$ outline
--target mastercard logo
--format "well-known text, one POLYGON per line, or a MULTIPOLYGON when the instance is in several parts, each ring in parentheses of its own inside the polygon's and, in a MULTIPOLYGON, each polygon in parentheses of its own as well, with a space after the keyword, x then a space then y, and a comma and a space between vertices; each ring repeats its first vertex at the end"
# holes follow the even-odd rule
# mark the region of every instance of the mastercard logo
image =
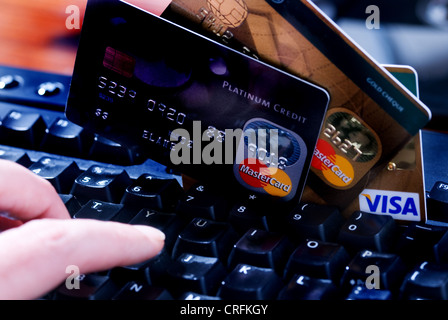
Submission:
POLYGON ((269 167, 260 160, 253 158, 248 158, 239 164, 239 173, 243 181, 248 185, 254 188, 258 188, 262 189, 267 193, 273 196, 282 197, 289 195, 292 189, 292 183, 290 177, 282 170, 275 167, 269 167))
POLYGON ((334 186, 341 187, 347 187, 353 182, 354 176, 354 169, 350 162, 345 158, 337 154, 333 146, 329 142, 319 139, 314 154, 311 165, 315 169, 321 171, 325 179, 334 186))

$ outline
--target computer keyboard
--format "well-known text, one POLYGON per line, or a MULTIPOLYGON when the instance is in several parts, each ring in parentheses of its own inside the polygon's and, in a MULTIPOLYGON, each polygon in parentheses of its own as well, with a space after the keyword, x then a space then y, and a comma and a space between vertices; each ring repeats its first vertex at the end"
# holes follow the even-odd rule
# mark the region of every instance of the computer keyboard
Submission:
POLYGON ((399 224, 391 217, 357 211, 347 218, 335 207, 302 202, 292 210, 272 204, 252 193, 229 195, 214 186, 197 182, 188 189, 183 187, 180 174, 116 143, 85 131, 65 118, 64 108, 71 77, 0 66, 0 158, 16 162, 51 182, 61 197, 73 219, 96 219, 154 226, 166 234, 165 248, 158 256, 138 264, 79 276, 80 289, 69 288, 63 283, 40 299, 161 300, 370 300, 448 299, 448 228, 421 223, 399 224))

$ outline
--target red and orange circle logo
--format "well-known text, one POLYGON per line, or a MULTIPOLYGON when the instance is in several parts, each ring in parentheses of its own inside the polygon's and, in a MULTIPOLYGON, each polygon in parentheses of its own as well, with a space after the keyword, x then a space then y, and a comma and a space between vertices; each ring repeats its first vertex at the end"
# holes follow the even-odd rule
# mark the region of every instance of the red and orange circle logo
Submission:
POLYGON ((256 188, 262 188, 267 193, 273 196, 284 197, 288 195, 292 190, 292 183, 290 177, 282 170, 276 167, 269 167, 260 160, 253 158, 249 158, 240 163, 239 170, 240 175, 244 182, 250 186, 256 188))
POLYGON ((350 162, 342 156, 338 155, 333 146, 329 142, 319 139, 312 160, 311 166, 315 169, 321 171, 326 180, 333 185, 339 187, 347 187, 353 182, 354 176, 354 169, 350 162))

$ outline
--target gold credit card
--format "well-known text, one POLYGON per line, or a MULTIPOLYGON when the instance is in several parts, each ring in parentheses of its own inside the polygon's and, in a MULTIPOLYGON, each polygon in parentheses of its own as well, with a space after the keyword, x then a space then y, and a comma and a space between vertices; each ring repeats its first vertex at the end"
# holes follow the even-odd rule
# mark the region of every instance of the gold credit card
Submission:
POLYGON ((233 48, 255 57, 324 88, 329 92, 331 99, 327 114, 315 149, 307 184, 302 200, 335 205, 346 208, 388 164, 393 157, 427 124, 431 117, 431 112, 417 97, 367 54, 332 21, 313 4, 305 0, 244 0, 226 1, 204 0, 172 0, 161 16, 200 32, 233 48))
MULTIPOLYGON (((344 213, 349 214, 357 210, 382 215, 389 215, 398 221, 407 222, 413 221, 418 222, 427 220, 426 213, 426 201, 422 146, 421 131, 393 158, 389 161, 387 165, 366 187, 352 203, 346 208, 344 213)), ((418 76, 416 70, 409 66, 395 65, 383 65, 390 73, 402 83, 417 97, 419 97, 418 80, 418 76)))

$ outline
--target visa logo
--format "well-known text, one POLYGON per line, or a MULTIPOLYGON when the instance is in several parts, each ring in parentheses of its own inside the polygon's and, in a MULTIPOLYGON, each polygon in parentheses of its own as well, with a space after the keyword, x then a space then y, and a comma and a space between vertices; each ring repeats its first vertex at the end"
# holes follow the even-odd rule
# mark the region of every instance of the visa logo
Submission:
POLYGON ((420 221, 421 219, 419 195, 418 193, 411 193, 392 191, 365 189, 359 196, 360 211, 363 211, 376 214, 389 215, 398 220, 415 221, 420 221))

